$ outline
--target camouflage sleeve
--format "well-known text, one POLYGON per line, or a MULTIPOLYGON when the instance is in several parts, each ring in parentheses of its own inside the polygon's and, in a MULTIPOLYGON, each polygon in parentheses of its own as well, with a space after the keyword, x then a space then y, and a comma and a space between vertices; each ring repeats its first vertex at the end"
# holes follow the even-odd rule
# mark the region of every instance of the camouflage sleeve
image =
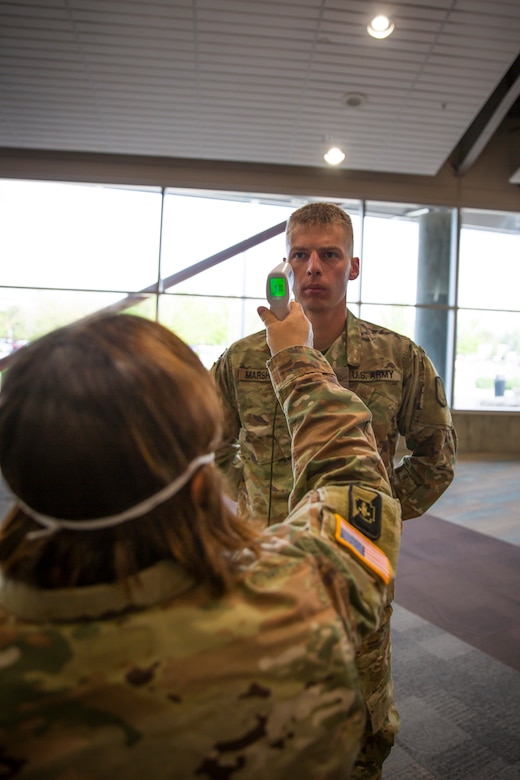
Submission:
POLYGON ((242 480, 242 469, 239 457, 239 436, 241 424, 238 416, 233 369, 228 349, 226 350, 212 366, 211 371, 221 403, 223 426, 221 446, 216 450, 216 464, 226 476, 232 499, 236 499, 239 486, 242 480))
POLYGON ((323 581, 344 623, 349 626, 357 642, 377 629, 380 625, 384 610, 392 597, 401 536, 400 506, 396 498, 353 484, 348 486, 322 488, 307 494, 282 525, 286 535, 293 545, 313 555, 318 561, 323 581))
POLYGON ((404 380, 404 394, 398 421, 400 434, 404 436, 410 454, 404 456, 396 468, 394 490, 401 503, 403 520, 421 515, 428 510, 453 481, 457 448, 457 439, 445 393, 443 383, 433 364, 422 348, 412 344, 407 374, 404 380))
POLYGON ((292 511, 284 524, 293 543, 318 556, 326 570, 324 579, 332 589, 338 611, 354 610, 355 631, 359 634, 368 634, 376 628, 392 587, 397 563, 401 531, 400 503, 394 498, 370 427, 370 412, 355 394, 340 386, 332 369, 319 352, 302 347, 294 347, 276 354, 268 364, 274 388, 285 414, 292 435, 292 454, 295 484, 290 501, 292 511))

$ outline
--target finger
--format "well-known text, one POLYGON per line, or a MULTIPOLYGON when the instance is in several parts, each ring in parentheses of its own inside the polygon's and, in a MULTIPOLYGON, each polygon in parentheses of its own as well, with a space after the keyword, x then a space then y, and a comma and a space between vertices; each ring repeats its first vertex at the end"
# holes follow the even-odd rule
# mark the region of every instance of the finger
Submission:
POLYGON ((301 306, 301 304, 296 301, 293 300, 289 302, 289 311, 292 312, 302 312, 303 310, 301 306))
POLYGON ((257 312, 260 317, 262 321, 266 326, 278 320, 276 317, 266 306, 260 306, 257 308, 257 312))

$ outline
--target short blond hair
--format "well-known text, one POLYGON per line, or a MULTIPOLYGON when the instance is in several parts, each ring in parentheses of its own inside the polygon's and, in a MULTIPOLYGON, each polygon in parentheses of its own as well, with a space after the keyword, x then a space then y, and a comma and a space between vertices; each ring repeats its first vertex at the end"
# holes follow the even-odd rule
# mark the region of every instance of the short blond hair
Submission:
POLYGON ((353 228, 350 216, 340 207, 334 203, 324 202, 309 203, 293 212, 287 221, 286 232, 286 245, 289 246, 293 229, 300 226, 318 225, 337 224, 341 225, 350 241, 350 250, 353 254, 353 228))

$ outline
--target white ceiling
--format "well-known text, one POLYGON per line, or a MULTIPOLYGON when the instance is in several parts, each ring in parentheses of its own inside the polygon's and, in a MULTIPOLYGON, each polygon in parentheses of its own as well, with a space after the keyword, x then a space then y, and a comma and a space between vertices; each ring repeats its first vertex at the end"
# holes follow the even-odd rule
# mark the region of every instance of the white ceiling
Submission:
POLYGON ((0 0, 0 147, 114 153, 311 166, 324 166, 322 156, 329 142, 342 146, 347 156, 342 168, 393 173, 435 175, 470 127, 520 54, 520 0, 420 0, 382 4, 359 0, 10 0, 0 0), (396 31, 387 40, 375 40, 366 35, 367 22, 379 10, 391 13, 396 31), (346 93, 363 93, 368 101, 356 109, 345 104, 346 93))

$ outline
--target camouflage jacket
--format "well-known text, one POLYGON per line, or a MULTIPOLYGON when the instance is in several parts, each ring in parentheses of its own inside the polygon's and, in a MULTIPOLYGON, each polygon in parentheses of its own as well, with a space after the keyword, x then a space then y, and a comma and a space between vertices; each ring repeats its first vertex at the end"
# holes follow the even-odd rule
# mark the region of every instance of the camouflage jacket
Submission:
MULTIPOLYGON (((388 472, 394 495, 400 500, 403 520, 418 516, 425 512, 447 488, 453 479, 457 440, 441 379, 423 349, 406 337, 384 328, 359 319, 347 310, 346 329, 324 354, 334 369, 341 384, 355 392, 372 411, 372 424, 381 456, 388 472), (403 436, 409 451, 395 468, 394 463, 399 436, 403 436)), ((250 514, 264 525, 276 522, 285 517, 292 484, 290 438, 285 420, 274 395, 266 365, 269 354, 263 330, 232 344, 217 361, 212 370, 222 400, 225 423, 224 442, 217 459, 231 486, 232 497, 238 501, 239 511, 250 514)))
POLYGON ((316 351, 299 347, 277 353, 268 366, 292 434, 295 476, 294 510, 283 524, 264 531, 259 557, 244 551, 242 576, 232 590, 220 597, 210 596, 203 585, 172 561, 159 563, 127 582, 61 590, 38 590, 14 581, 0 581, 0 776, 28 780, 114 780, 226 778, 232 780, 342 779, 348 778, 363 734, 365 711, 353 655, 361 639, 377 627, 394 575, 400 538, 400 507, 392 495, 369 428, 369 412, 355 395, 341 388, 327 362, 316 351))

